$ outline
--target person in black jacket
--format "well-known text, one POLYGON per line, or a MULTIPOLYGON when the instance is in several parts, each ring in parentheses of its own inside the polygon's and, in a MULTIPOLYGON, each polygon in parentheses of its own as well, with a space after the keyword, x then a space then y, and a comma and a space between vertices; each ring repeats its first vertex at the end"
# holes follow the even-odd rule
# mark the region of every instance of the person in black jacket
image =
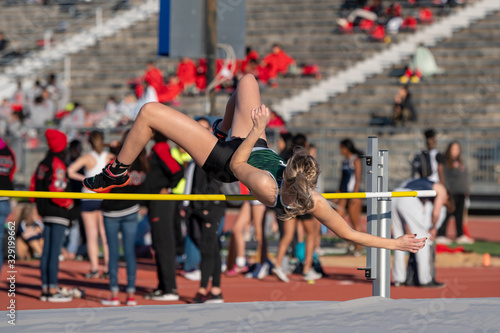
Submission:
MULTIPOLYGON (((65 295, 58 289, 58 280, 59 258, 60 253, 65 237, 66 230, 74 216, 74 204, 72 199, 54 198, 37 198, 35 200, 39 214, 41 215, 44 225, 44 246, 40 264, 42 284, 42 294, 40 299, 43 301, 58 302, 67 302, 73 299, 65 295)), ((65 154, 67 142, 67 138, 65 134, 59 131, 52 129, 47 129, 45 134, 49 148, 48 152, 44 159, 41 161, 32 177, 30 191, 66 192, 68 183, 65 159, 65 154)))
MULTIPOLYGON (((135 251, 135 244, 137 229, 139 222, 139 218, 138 214, 141 203, 137 200, 103 200, 101 208, 103 212, 104 222, 109 251, 109 265, 108 270, 110 277, 110 287, 111 293, 110 297, 101 301, 101 304, 109 306, 116 306, 120 305, 119 294, 118 274, 119 246, 118 233, 122 232, 122 243, 127 269, 127 285, 126 289, 127 295, 126 305, 132 306, 137 304, 135 297, 135 282, 137 265, 135 251)), ((130 177, 129 187, 123 188, 113 188, 110 193, 143 193, 145 189, 143 185, 149 170, 149 166, 144 148, 128 170, 130 177)), ((126 138, 126 132, 122 138, 126 138)), ((116 150, 120 151, 120 147, 116 150)))
MULTIPOLYGON (((13 180, 14 174, 16 170, 16 160, 14 152, 8 147, 0 136, 0 190, 13 190, 13 180)), ((3 247, 2 242, 4 235, 4 226, 7 221, 6 220, 11 211, 10 201, 8 197, 0 197, 0 273, 2 268, 3 258, 3 247)))
MULTIPOLYGON (((179 299, 177 292, 175 276, 176 244, 175 240, 174 225, 175 214, 178 209, 178 201, 150 201, 148 204, 148 217, 151 225, 152 245, 155 252, 155 256, 159 283, 157 288, 153 291, 145 295, 143 298, 160 301, 174 301, 179 299)), ((157 132, 154 136, 155 145, 153 146, 148 160, 150 169, 146 179, 145 186, 147 193, 158 194, 170 194, 172 190, 184 176, 184 168, 172 157, 166 137, 157 132)))
MULTIPOLYGON (((224 303, 220 286, 221 276, 221 260, 218 235, 219 224, 225 213, 226 205, 226 201, 191 201, 185 203, 188 233, 201 252, 201 276, 200 287, 194 299, 194 303, 224 303), (210 278, 212 278, 212 287, 209 293, 207 288, 210 278)), ((222 194, 222 182, 211 177, 199 166, 192 162, 188 168, 186 175, 186 190, 190 189, 190 193, 195 194, 222 194)), ((199 117, 198 122, 208 130, 210 126, 208 119, 199 117)))

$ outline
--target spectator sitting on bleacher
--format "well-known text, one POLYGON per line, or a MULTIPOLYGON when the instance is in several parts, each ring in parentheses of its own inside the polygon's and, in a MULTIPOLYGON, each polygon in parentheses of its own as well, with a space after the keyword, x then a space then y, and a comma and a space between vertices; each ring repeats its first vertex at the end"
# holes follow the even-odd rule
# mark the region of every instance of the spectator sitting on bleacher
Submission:
POLYGON ((42 127, 47 125, 47 123, 53 120, 55 116, 55 108, 53 102, 49 97, 50 95, 48 91, 44 89, 41 95, 37 96, 29 108, 29 116, 27 120, 27 124, 31 126, 38 127, 42 127))
POLYGON ((179 82, 181 90, 182 89, 189 92, 194 93, 195 86, 197 73, 197 68, 194 62, 189 58, 183 57, 178 65, 177 71, 177 75, 179 82))
MULTIPOLYGON (((148 85, 153 87, 156 91, 158 95, 160 91, 164 84, 163 74, 162 74, 161 70, 156 67, 153 61, 149 61, 146 66, 146 71, 144 75, 143 80, 148 83, 148 85)), ((137 92, 137 96, 142 96, 142 93, 137 92)))
POLYGON ((384 8, 382 4, 382 0, 373 0, 371 5, 356 9, 349 14, 347 18, 339 18, 336 23, 345 31, 350 31, 363 19, 372 22, 377 22, 378 18, 383 12, 384 8))
POLYGON ((417 49, 410 63, 406 69, 405 74, 400 78, 400 82, 405 85, 410 79, 412 83, 419 83, 422 77, 431 77, 437 74, 441 74, 445 71, 438 67, 434 57, 429 49, 424 45, 420 44, 417 49))
POLYGON ((412 121, 417 122, 417 116, 416 111, 411 100, 411 94, 408 86, 400 86, 397 94, 395 95, 394 100, 393 125, 397 125, 400 121, 403 127, 408 119, 412 121), (406 109, 409 113, 409 115, 405 111, 406 109))
POLYGON ((275 80, 278 74, 285 74, 289 72, 294 75, 295 69, 295 60, 284 51, 282 46, 278 44, 274 44, 272 47, 272 52, 262 59, 261 65, 268 71, 268 75, 270 82, 273 87, 277 86, 275 80))
POLYGON ((169 103, 175 106, 181 105, 178 99, 178 98, 182 91, 182 87, 178 77, 176 76, 172 76, 168 78, 167 83, 164 88, 165 88, 163 93, 159 98, 161 97, 160 102, 165 103, 169 103))
POLYGON ((246 54, 245 58, 241 61, 240 65, 240 69, 241 73, 245 74, 246 73, 250 73, 247 68, 251 60, 253 60, 256 62, 258 62, 259 56, 259 54, 249 46, 247 46, 246 50, 246 54))

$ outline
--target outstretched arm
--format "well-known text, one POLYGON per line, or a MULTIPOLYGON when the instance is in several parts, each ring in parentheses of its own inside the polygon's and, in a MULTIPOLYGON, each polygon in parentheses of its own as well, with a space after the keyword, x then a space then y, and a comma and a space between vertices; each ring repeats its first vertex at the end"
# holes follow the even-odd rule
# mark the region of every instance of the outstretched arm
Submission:
POLYGON ((315 217, 323 224, 344 240, 353 242, 360 245, 368 247, 385 248, 391 250, 396 250, 407 251, 415 253, 420 249, 424 247, 426 238, 416 239, 414 235, 404 235, 396 239, 384 238, 353 230, 346 222, 329 204, 320 193, 314 191, 313 194, 315 205, 313 209, 310 213, 315 217))

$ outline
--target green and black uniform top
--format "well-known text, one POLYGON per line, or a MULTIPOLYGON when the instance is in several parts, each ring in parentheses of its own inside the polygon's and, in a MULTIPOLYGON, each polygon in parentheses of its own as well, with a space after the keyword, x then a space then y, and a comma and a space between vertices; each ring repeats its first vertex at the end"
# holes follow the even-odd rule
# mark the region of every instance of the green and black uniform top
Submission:
POLYGON ((275 207, 281 209, 290 207, 283 204, 281 194, 281 189, 283 181, 283 173, 286 166, 286 162, 277 154, 271 149, 267 148, 258 147, 254 147, 247 161, 248 164, 257 168, 268 172, 275 181, 278 189, 278 193, 276 195, 275 201, 272 207, 275 207))

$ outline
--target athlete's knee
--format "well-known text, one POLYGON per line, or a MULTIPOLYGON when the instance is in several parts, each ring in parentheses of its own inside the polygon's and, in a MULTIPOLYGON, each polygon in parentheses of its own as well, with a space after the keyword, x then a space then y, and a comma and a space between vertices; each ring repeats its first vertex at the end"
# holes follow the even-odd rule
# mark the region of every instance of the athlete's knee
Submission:
POLYGON ((243 85, 243 86, 248 85, 254 85, 258 86, 258 84, 257 80, 253 74, 246 74, 239 80, 238 85, 238 86, 243 85))
POLYGON ((146 119, 152 119, 157 111, 159 103, 155 102, 151 102, 144 104, 141 108, 138 114, 137 118, 146 119))

